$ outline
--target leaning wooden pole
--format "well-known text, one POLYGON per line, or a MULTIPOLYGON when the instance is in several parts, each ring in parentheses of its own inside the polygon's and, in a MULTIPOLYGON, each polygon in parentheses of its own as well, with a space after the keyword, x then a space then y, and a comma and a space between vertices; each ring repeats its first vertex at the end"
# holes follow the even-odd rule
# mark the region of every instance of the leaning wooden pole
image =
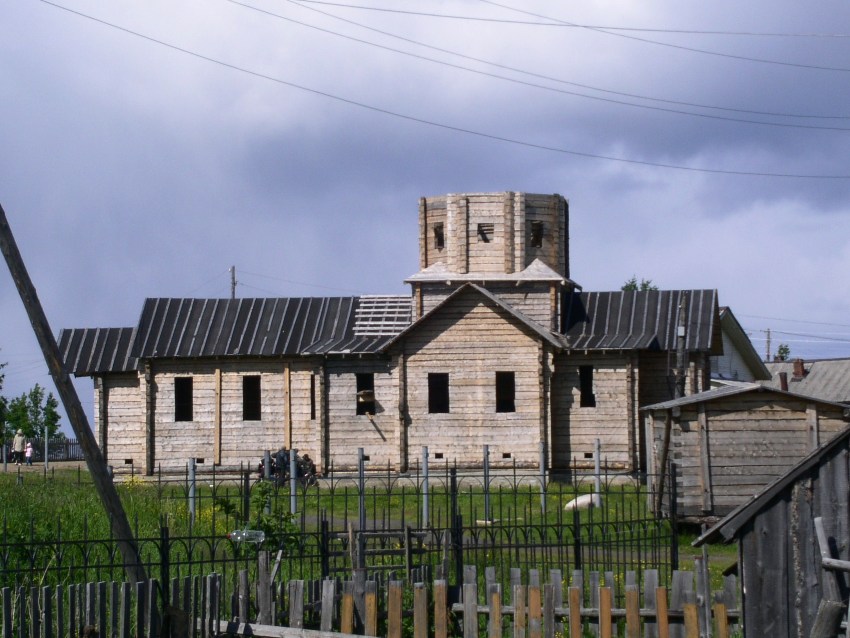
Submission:
POLYGON ((146 575, 129 522, 107 468, 75 389, 61 359, 61 355, 31 280, 26 269, 6 218, 5 212, 0 204, 0 247, 23 302, 53 380, 74 432, 80 444, 90 473, 93 478, 97 492, 111 521, 112 531, 122 555, 126 575, 131 582, 147 581, 146 575))

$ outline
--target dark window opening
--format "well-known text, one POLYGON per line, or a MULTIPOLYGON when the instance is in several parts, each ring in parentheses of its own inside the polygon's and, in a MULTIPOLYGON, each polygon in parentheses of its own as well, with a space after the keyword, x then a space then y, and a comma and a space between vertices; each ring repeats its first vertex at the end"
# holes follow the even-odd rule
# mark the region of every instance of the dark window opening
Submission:
POLYGON ((429 413, 449 413, 450 409, 449 392, 449 373, 428 373, 428 409, 429 413))
POLYGON ((375 414, 374 374, 375 373, 356 373, 356 415, 375 414))
POLYGON ((193 420, 193 377, 176 377, 174 380, 175 421, 182 422, 193 420))
POLYGON ((497 372, 495 380, 496 400, 496 412, 506 413, 509 412, 515 412, 515 372, 497 372))
POLYGON ((434 245, 436 249, 441 250, 444 248, 445 244, 444 231, 444 227, 442 223, 438 223, 433 225, 434 241, 434 245))
POLYGON ((596 407, 595 395, 593 391, 593 366, 589 365, 579 366, 580 388, 580 407, 596 407))
POLYGON ((544 225, 542 221, 532 221, 530 225, 530 246, 533 248, 542 248, 543 244, 544 229, 544 225))
POLYGON ((316 378, 315 374, 311 374, 310 379, 310 420, 316 420, 316 378))
POLYGON ((243 421, 257 421, 261 420, 261 378, 259 375, 243 376, 243 421))
POLYGON ((486 243, 491 241, 494 231, 494 223, 479 223, 477 229, 477 233, 480 240, 486 243))

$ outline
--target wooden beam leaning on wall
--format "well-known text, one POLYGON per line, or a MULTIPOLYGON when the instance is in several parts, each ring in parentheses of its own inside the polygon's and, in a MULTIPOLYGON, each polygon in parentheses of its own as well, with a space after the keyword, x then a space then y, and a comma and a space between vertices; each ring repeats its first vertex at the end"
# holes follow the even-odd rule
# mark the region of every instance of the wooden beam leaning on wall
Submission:
POLYGON ((147 577, 132 530, 120 500, 75 389, 66 370, 58 347, 31 280, 26 269, 6 218, 5 212, 0 205, 0 246, 27 313, 53 380, 75 435, 80 444, 97 492, 111 522, 113 535, 123 558, 125 574, 133 582, 147 581, 147 577))
POLYGON ((220 465, 222 456, 222 373, 221 368, 216 367, 214 373, 214 390, 215 396, 214 400, 215 404, 214 409, 214 448, 213 453, 215 465, 220 465))

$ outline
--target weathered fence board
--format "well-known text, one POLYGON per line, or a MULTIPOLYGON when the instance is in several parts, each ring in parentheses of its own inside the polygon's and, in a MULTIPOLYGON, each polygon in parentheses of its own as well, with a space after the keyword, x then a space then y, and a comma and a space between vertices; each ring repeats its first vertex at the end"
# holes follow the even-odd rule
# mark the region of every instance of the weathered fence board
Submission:
POLYGON ((672 636, 728 638, 738 618, 735 583, 728 581, 707 606, 698 599, 693 572, 675 572, 672 590, 657 586, 657 573, 651 570, 643 574, 641 591, 636 573, 629 573, 621 592, 607 574, 575 572, 565 594, 560 571, 551 570, 548 583, 540 583, 539 573, 530 572, 528 585, 514 577, 509 600, 505 600, 501 583, 492 582, 492 572, 485 571, 484 593, 480 592, 475 568, 464 569, 465 584, 460 588, 458 602, 449 603, 449 587, 443 579, 430 584, 390 580, 381 585, 375 580, 362 581, 363 610, 355 604, 357 588, 355 581, 293 581, 277 584, 269 583, 268 557, 261 559, 253 588, 246 571, 235 575, 236 590, 224 605, 221 576, 173 578, 167 591, 161 591, 155 580, 133 584, 99 582, 65 587, 0 589, 1 638, 182 638, 213 638, 223 633, 270 638, 343 638, 352 634, 402 638, 404 618, 413 617, 412 638, 446 638, 450 635, 527 638, 585 638, 589 633, 603 638, 667 638, 672 636), (406 587, 412 590, 412 609, 404 609, 406 587))

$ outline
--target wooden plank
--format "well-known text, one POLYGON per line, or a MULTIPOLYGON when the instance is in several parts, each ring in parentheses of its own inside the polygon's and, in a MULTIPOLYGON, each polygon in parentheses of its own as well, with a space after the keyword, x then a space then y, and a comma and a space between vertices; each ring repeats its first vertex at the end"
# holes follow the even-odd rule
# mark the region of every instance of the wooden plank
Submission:
POLYGON ((433 595, 434 599, 434 632, 435 638, 447 638, 448 632, 448 620, 447 613, 448 609, 447 594, 447 581, 441 579, 434 582, 434 591, 433 595))
POLYGON ((542 638, 542 610, 541 589, 539 583, 528 586, 528 634, 529 638, 542 638))
POLYGON ((569 613, 568 622, 570 638, 582 638, 581 604, 582 596, 581 590, 577 587, 573 586, 568 589, 569 613))
POLYGON ((322 593, 321 606, 320 631, 332 631, 336 590, 336 581, 332 579, 325 579, 322 583, 322 593))
POLYGON ((708 429, 709 425, 704 403, 699 403, 698 409, 699 445, 700 469, 700 483, 703 511, 707 512, 711 511, 712 492, 711 479, 711 461, 709 455, 709 436, 708 429))
MULTIPOLYGON (((67 634, 67 628, 65 614, 65 606, 64 589, 61 584, 56 586, 55 591, 56 613, 56 634, 57 638, 64 638, 67 634)), ((117 631, 113 630, 111 637, 118 637, 117 631)), ((115 622, 113 619, 113 626, 115 622)))
POLYGON ((684 618, 685 636, 687 638, 699 638, 700 634, 699 629, 699 612, 697 604, 694 602, 689 602, 684 604, 683 613, 684 618))
POLYGON ((43 586, 41 589, 41 613, 40 622, 42 629, 42 638, 53 638, 53 603, 52 588, 49 586, 43 586))
POLYGON ((258 553, 257 592, 257 608, 258 606, 257 621, 260 624, 271 624, 272 619, 271 606, 270 558, 268 550, 263 550, 258 553))
POLYGON ((401 638, 402 632, 402 582, 394 580, 388 584, 387 599, 387 638, 401 638))
MULTIPOLYGON (((474 581, 471 583, 466 582, 463 586, 463 634, 464 638, 478 638, 478 616, 477 585, 474 581)), ((464 568, 464 577, 466 581, 467 570, 464 568)))
MULTIPOLYGON (((553 607, 556 609, 562 608, 564 603, 563 594, 563 584, 562 571, 559 569, 551 569, 549 580, 553 588, 553 607)), ((564 624, 560 621, 554 621, 553 631, 560 636, 564 636, 564 624)), ((552 638, 548 634, 547 630, 547 638, 552 638)))
POLYGON ((239 571, 238 578, 237 592, 238 600, 238 613, 237 618, 238 622, 243 623, 249 622, 250 596, 250 588, 248 570, 244 569, 239 571))
POLYGON ((639 592, 637 587, 633 585, 629 585, 626 589, 625 594, 626 616, 626 638, 640 638, 640 607, 639 592))
POLYGON ((96 625, 100 633, 104 632, 107 625, 107 607, 106 584, 105 580, 97 583, 97 618, 96 625))
POLYGON ((378 610, 377 587, 376 581, 366 581, 365 602, 364 634, 367 636, 377 636, 378 624, 378 610))
POLYGON ((669 625, 669 618, 667 594, 667 589, 664 587, 657 587, 655 599, 656 603, 656 618, 658 638, 670 638, 669 625))
POLYGON ((512 591, 512 600, 514 608, 513 627, 513 634, 514 638, 526 638, 526 629, 527 625, 526 618, 526 586, 519 584, 513 586, 512 591))
POLYGON ((543 626, 544 638, 555 638, 555 593, 553 584, 548 583, 544 585, 543 594, 543 626))
POLYGON ((346 634, 350 634, 354 632, 354 583, 351 581, 344 581, 343 587, 340 616, 340 632, 346 634))
POLYGON ((289 627, 298 628, 303 628, 304 606, 304 580, 294 580, 289 582, 289 589, 288 593, 289 603, 289 627))
POLYGON ((607 586, 599 588, 599 632, 600 638, 611 638, 613 625, 612 614, 612 588, 607 586))
POLYGON ((146 581, 140 581, 135 584, 136 592, 135 619, 135 623, 136 629, 135 638, 146 638, 146 628, 145 623, 146 619, 144 611, 147 591, 146 588, 146 581))
POLYGON ((644 585, 644 606, 651 615, 647 617, 644 623, 644 632, 645 638, 658 638, 658 630, 657 623, 655 619, 657 590, 658 586, 658 570, 653 569, 651 570, 645 570, 643 583, 644 585))
MULTIPOLYGON (((413 599, 414 624, 413 631, 413 638, 428 638, 428 629, 429 625, 427 591, 425 584, 420 582, 414 584, 413 599)), ((501 638, 501 635, 492 638, 501 638)))
POLYGON ((729 638, 729 627, 726 604, 718 602, 713 604, 713 610, 715 633, 713 638, 729 638))
POLYGON ((132 614, 131 589, 130 583, 125 582, 121 584, 120 613, 120 623, 119 638, 131 638, 131 619, 132 614))
POLYGON ((502 638, 502 609, 501 584, 494 582, 487 585, 487 599, 489 610, 487 631, 488 633, 488 638, 502 638))

